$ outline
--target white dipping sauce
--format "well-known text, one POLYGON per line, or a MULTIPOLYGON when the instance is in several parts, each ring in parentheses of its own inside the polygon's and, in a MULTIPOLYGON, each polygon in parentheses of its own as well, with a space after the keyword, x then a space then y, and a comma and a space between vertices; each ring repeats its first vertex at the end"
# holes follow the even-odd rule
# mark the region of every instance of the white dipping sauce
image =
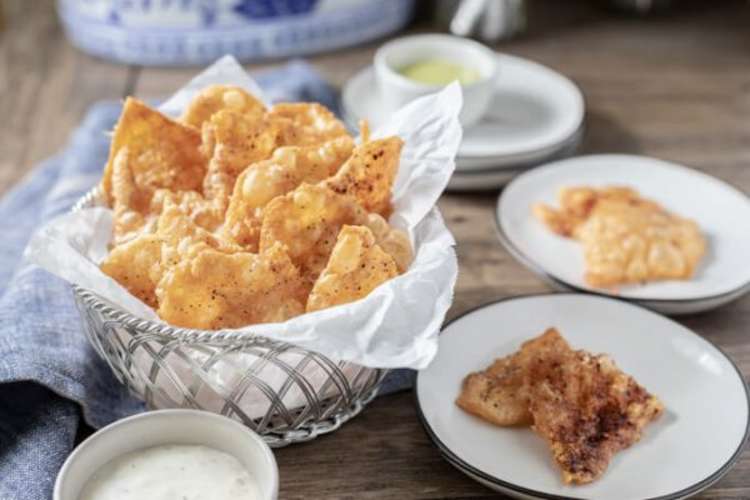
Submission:
POLYGON ((134 451, 112 460, 96 471, 83 488, 78 500, 256 500, 260 498, 257 484, 239 460, 229 454, 206 446, 190 445, 164 445, 134 451))

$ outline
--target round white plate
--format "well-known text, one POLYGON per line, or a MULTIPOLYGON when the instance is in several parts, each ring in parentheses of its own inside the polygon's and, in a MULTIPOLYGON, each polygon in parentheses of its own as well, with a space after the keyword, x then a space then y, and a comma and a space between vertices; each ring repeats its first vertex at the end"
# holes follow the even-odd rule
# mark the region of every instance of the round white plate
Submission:
POLYGON ((456 156, 456 170, 461 173, 469 175, 493 173, 502 170, 516 170, 520 168, 527 168, 557 159, 572 155, 579 147, 585 134, 585 128, 583 123, 576 132, 563 142, 552 147, 541 150, 525 157, 520 156, 498 157, 470 157, 456 156))
POLYGON ((520 175, 507 185, 499 198, 496 211, 500 239, 513 255, 558 287, 615 296, 636 301, 666 313, 689 313, 716 307, 736 298, 750 289, 750 266, 746 264, 750 249, 750 198, 728 184, 696 170, 652 158, 627 155, 592 155, 567 159, 546 165, 520 175), (678 215, 694 219, 708 239, 708 250, 693 279, 652 282, 642 285, 623 286, 615 292, 591 287, 584 282, 584 260, 581 245, 576 241, 555 235, 532 215, 531 206, 538 201, 557 206, 557 193, 562 186, 589 185, 593 186, 624 185, 637 189, 643 196, 653 199, 678 215))
POLYGON ((552 294, 512 298, 480 307, 450 322, 441 333, 438 354, 429 367, 418 373, 416 387, 417 404, 422 422, 430 436, 450 463, 493 489, 524 498, 586 498, 616 500, 667 499, 685 498, 702 490, 720 478, 736 461, 748 436, 748 393, 744 380, 732 361, 709 342, 676 322, 638 306, 604 297, 581 294, 552 294), (495 358, 514 353, 523 341, 538 335, 551 326, 556 326, 573 347, 610 355, 620 368, 661 399, 667 409, 661 417, 647 426, 641 441, 615 455, 604 475, 590 485, 564 486, 546 443, 528 428, 505 428, 494 426, 461 410, 454 403, 465 374, 486 368, 495 358))
POLYGON ((508 169, 510 168, 500 169, 493 172, 478 174, 472 173, 468 174, 464 174, 457 169, 451 177, 446 188, 447 191, 496 191, 509 182, 516 176, 526 171, 527 168, 508 169))
MULTIPOLYGON (((464 136, 457 155, 463 157, 493 158, 495 165, 534 161, 544 157, 575 134, 582 124, 584 116, 584 99, 578 87, 565 77, 549 68, 525 59, 498 53, 499 69, 495 95, 491 104, 491 108, 478 124, 464 130, 464 136)), ((367 118, 375 128, 388 117, 388 110, 384 109, 378 98, 378 91, 372 67, 368 67, 349 80, 342 89, 342 109, 348 122, 356 124, 359 119, 367 118)))
MULTIPOLYGON (((467 159, 458 157, 456 161, 456 169, 447 186, 448 191, 481 191, 496 190, 507 184, 515 176, 537 166, 539 162, 521 163, 512 166, 478 169, 467 169, 463 168, 467 159)), ((554 150, 546 157, 539 161, 549 161, 567 157, 575 153, 583 136, 583 129, 579 130, 573 137, 560 148, 554 150)))

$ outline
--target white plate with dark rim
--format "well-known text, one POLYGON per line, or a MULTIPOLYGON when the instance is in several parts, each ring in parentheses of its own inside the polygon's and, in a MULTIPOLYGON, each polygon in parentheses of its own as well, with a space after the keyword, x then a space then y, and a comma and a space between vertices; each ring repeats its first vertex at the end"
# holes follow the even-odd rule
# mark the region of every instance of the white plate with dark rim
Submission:
POLYGON ((505 187, 497 202, 496 219, 499 238, 511 254, 558 289, 607 295, 633 301, 667 314, 689 314, 716 308, 740 297, 750 290, 750 266, 746 264, 750 251, 750 197, 725 182, 693 169, 652 158, 631 155, 609 154, 576 157, 547 164, 517 176, 505 187), (557 206, 557 192, 562 187, 575 185, 605 186, 610 185, 625 185, 637 189, 639 193, 660 203, 667 209, 697 222, 708 240, 708 250, 692 279, 663 281, 620 287, 616 292, 589 286, 583 280, 584 264, 582 247, 576 241, 556 235, 550 231, 531 214, 531 206, 538 201, 557 206))
POLYGON ((748 437, 750 400, 745 382, 736 366, 725 354, 707 340, 672 320, 634 304, 594 295, 560 293, 509 298, 478 307, 449 322, 442 330, 438 354, 429 366, 418 373, 415 392, 419 416, 427 432, 445 458, 458 469, 492 489, 520 498, 587 498, 612 500, 679 499, 694 495, 720 479, 738 459, 748 437), (538 335, 550 326, 556 326, 573 347, 610 355, 620 368, 661 399, 667 409, 661 417, 647 426, 641 440, 615 456, 603 476, 591 484, 579 486, 564 486, 546 443, 528 428, 505 428, 494 426, 461 410, 454 403, 465 375, 489 365, 494 359, 515 352, 523 341, 538 335))
MULTIPOLYGON (((549 68, 529 60, 505 54, 498 54, 498 74, 495 96, 487 113, 478 124, 464 130, 464 136, 458 151, 458 157, 475 160, 466 163, 466 168, 486 168, 487 163, 481 160, 490 159, 495 167, 538 161, 542 161, 574 136, 583 123, 585 107, 583 95, 579 89, 571 80, 549 68)), ((343 86, 341 99, 343 115, 350 125, 356 125, 359 119, 367 118, 374 129, 388 117, 389 110, 383 108, 375 80, 374 69, 370 66, 360 71, 343 86)))

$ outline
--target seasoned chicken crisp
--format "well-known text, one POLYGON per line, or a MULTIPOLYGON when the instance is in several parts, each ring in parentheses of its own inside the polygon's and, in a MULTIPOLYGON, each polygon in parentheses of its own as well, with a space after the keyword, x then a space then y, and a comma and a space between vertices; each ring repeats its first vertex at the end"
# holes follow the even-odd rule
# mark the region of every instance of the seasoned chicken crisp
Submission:
POLYGON ((301 314, 359 300, 386 281, 406 272, 414 259, 410 235, 390 225, 391 199, 404 141, 396 136, 371 139, 367 122, 360 123, 361 137, 357 142, 330 110, 317 103, 279 103, 269 108, 242 88, 228 85, 210 85, 193 98, 178 121, 129 97, 114 131, 110 153, 100 187, 113 214, 113 246, 100 268, 170 324, 182 327, 217 330, 287 320, 301 314))
POLYGON ((586 187, 570 187, 561 190, 559 196, 560 210, 541 204, 533 205, 533 214, 555 233, 578 240, 583 244, 586 267, 585 281, 592 286, 609 287, 624 284, 671 279, 691 279, 706 250, 706 241, 695 221, 672 214, 655 202, 641 197, 636 191, 625 187, 609 187, 598 189, 586 187))
POLYGON ((506 426, 532 424, 532 418, 528 408, 528 401, 523 389, 524 378, 530 364, 538 357, 556 351, 569 351, 570 347, 554 328, 550 328, 540 336, 524 343, 519 351, 512 355, 495 360, 488 368, 483 371, 469 374, 464 380, 462 390, 456 402, 457 405, 466 411, 497 425, 506 426))
POLYGON ((561 471, 564 483, 587 484, 600 477, 605 471, 614 454, 638 441, 645 426, 663 412, 663 406, 657 398, 649 393, 630 376, 622 372, 609 357, 572 349, 556 329, 548 329, 544 334, 523 344, 520 350, 514 354, 497 360, 483 372, 469 374, 464 381, 461 393, 456 402, 461 408, 497 426, 530 425, 535 432, 546 440, 561 471))

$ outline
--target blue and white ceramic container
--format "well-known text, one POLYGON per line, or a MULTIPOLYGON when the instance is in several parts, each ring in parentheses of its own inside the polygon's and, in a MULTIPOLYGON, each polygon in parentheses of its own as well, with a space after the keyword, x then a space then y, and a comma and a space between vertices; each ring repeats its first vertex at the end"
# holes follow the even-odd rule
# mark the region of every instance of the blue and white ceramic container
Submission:
POLYGON ((352 45, 383 36, 401 28, 409 21, 415 0, 57 0, 58 11, 69 38, 77 47, 91 54, 127 63, 150 65, 195 65, 204 64, 230 53, 241 60, 254 60, 310 54, 352 45))

